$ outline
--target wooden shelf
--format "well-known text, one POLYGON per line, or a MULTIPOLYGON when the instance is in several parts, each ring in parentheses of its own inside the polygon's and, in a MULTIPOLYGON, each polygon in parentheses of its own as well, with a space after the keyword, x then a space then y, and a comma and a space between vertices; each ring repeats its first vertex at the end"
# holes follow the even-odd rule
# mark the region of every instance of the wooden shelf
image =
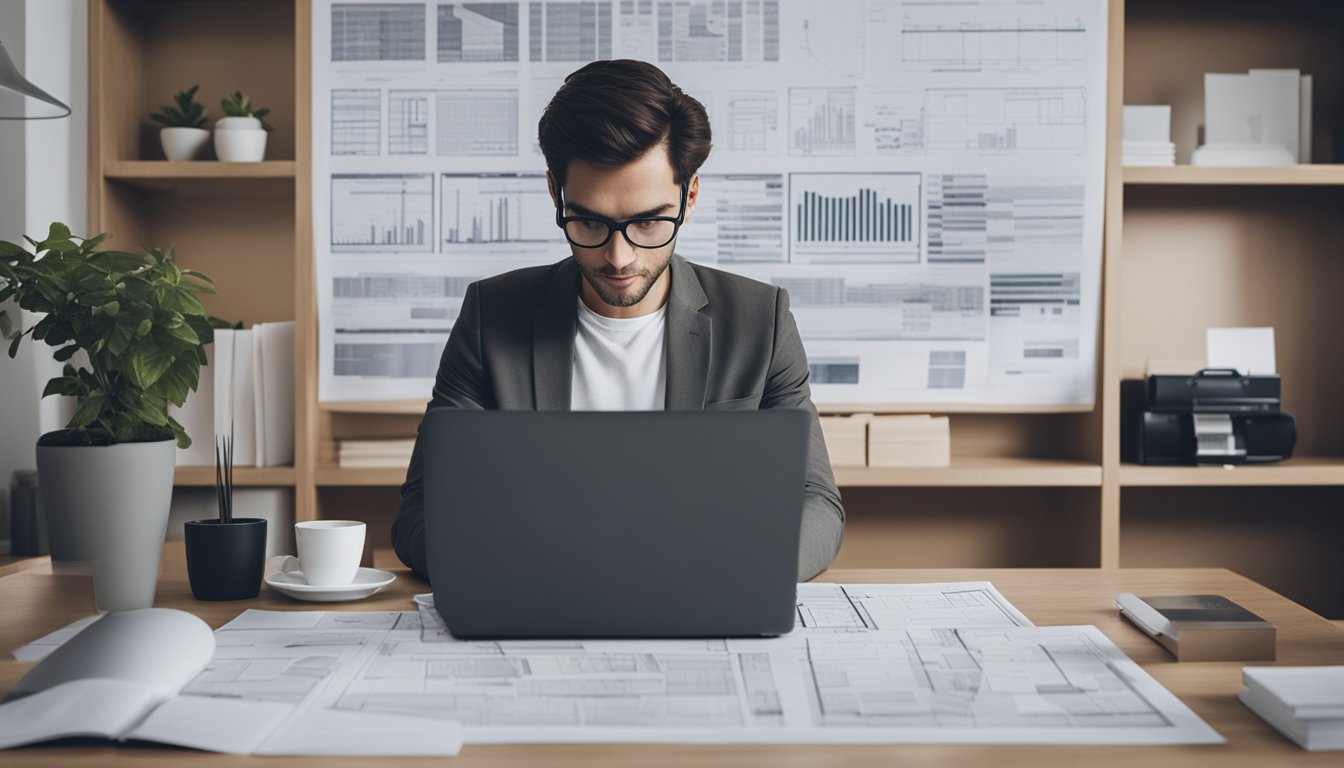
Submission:
POLYGON ((1344 186, 1344 164, 1314 164, 1273 167, 1216 167, 1181 165, 1169 167, 1124 167, 1123 177, 1125 185, 1213 185, 1236 186, 1344 186))
MULTIPOLYGON (((956 458, 950 468, 865 468, 839 467, 834 470, 838 485, 843 487, 1100 487, 1102 475, 1100 465, 1079 461, 1009 458, 956 458)), ((406 470, 401 468, 354 469, 332 464, 317 466, 316 481, 319 486, 400 486, 405 479, 406 470)))
MULTIPOLYGON (((293 466, 280 466, 278 467, 234 467, 234 486, 294 486, 296 474, 293 466)), ((175 471, 174 486, 213 486, 215 482, 214 466, 178 466, 175 471)))
POLYGON ((1100 465, 1087 462, 1026 458, 984 457, 954 457, 951 466, 943 468, 927 468, 839 467, 834 470, 838 486, 845 487, 1100 487, 1102 476, 1100 465))
POLYGON ((109 161, 104 166, 104 177, 121 180, 148 179, 226 179, 249 178, 292 179, 296 176, 296 162, 288 160, 234 163, 214 161, 171 162, 167 161, 109 161))
POLYGON ((381 400, 359 401, 322 401, 317 404, 320 411, 338 413, 371 414, 410 414, 419 415, 424 413, 428 399, 429 398, 412 400, 381 400))
POLYGON ((50 557, 46 555, 36 556, 4 554, 0 554, 0 577, 27 570, 50 562, 50 557))
POLYGON ((262 189, 272 192, 293 192, 297 165, 295 161, 282 160, 250 163, 227 163, 216 161, 171 162, 167 161, 109 161, 104 164, 103 175, 105 179, 136 188, 154 190, 239 188, 244 185, 248 190, 262 189))
POLYGON ((393 467, 385 468, 344 468, 334 463, 317 465, 315 472, 315 481, 318 486, 400 486, 406 479, 406 469, 393 467))
POLYGON ((1132 464, 1122 464, 1120 470, 1120 484, 1125 487, 1191 487, 1214 486, 1315 486, 1344 485, 1344 457, 1299 457, 1273 464, 1230 466, 1147 466, 1132 464))
MULTIPOLYGON (((859 413, 926 413, 947 414, 952 413, 1037 414, 1077 413, 1090 411, 1094 406, 1086 404, 1049 406, 970 406, 958 404, 885 404, 821 404, 817 406, 820 415, 845 415, 859 413)), ((318 402, 319 410, 325 412, 363 414, 409 414, 420 415, 424 413, 429 398, 409 400, 326 401, 318 402)))

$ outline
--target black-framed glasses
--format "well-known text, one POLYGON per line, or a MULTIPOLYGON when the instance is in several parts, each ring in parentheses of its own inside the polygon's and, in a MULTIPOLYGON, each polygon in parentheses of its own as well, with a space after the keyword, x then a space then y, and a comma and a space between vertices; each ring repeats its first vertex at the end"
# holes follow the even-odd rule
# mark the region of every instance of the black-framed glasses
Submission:
POLYGON ((572 245, 583 248, 600 248, 608 243, 615 232, 620 232, 631 246, 645 249, 660 248, 672 242, 684 221, 689 184, 682 182, 681 187, 680 207, 677 216, 655 216, 631 218, 618 222, 604 217, 588 215, 564 216, 563 188, 559 191, 556 214, 556 222, 572 245))

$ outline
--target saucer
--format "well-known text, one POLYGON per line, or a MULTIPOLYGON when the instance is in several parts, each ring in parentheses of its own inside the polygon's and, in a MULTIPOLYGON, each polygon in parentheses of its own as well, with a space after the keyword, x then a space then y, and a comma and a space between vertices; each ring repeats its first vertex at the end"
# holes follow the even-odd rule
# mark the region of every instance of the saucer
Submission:
POLYGON ((309 585, 304 578, 301 570, 273 571, 265 575, 265 582, 272 588, 290 597, 301 600, 319 602, 333 602, 363 599, 377 593, 392 583, 397 577, 393 574, 379 569, 361 567, 357 570, 354 580, 350 584, 334 586, 321 586, 309 585))

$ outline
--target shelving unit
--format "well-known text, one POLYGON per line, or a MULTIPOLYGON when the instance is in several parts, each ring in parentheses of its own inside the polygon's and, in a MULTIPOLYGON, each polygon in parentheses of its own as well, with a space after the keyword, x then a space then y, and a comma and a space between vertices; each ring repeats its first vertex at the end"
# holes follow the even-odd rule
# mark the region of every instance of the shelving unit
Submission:
MULTIPOLYGON (((89 7, 89 138, 88 233, 112 232, 108 246, 126 249, 174 246, 179 263, 212 276, 221 294, 203 298, 209 313, 233 322, 298 321, 298 335, 314 331, 316 318, 300 310, 308 263, 299 256, 300 233, 310 224, 298 218, 309 181, 298 181, 304 164, 295 159, 306 145, 308 113, 297 100, 298 8, 293 2, 257 0, 162 2, 158 0, 94 0, 89 7), (211 118, 220 116, 219 98, 237 89, 245 90, 261 105, 270 107, 277 130, 268 135, 267 160, 259 163, 166 162, 158 145, 158 126, 147 118, 176 91, 194 84, 201 86, 197 95, 211 118), (247 18, 247 48, 238 47, 240 18, 247 18)), ((235 486, 298 488, 299 468, 309 463, 309 444, 298 441, 295 467, 235 467, 235 486)), ((214 468, 182 466, 175 471, 175 486, 206 487, 214 485, 214 468)), ((315 515, 311 494, 296 493, 299 516, 315 515)), ((311 384, 301 358, 296 369, 296 396, 311 384)))
POLYGON ((1119 380, 1141 378, 1148 358, 1203 359, 1204 328, 1223 326, 1274 326, 1284 408, 1296 416, 1300 432, 1294 459, 1279 464, 1233 468, 1133 466, 1119 462, 1118 443, 1121 415, 1117 398, 1106 397, 1107 419, 1118 439, 1107 438, 1104 489, 1116 517, 1115 561, 1122 566, 1222 565, 1239 571, 1329 616, 1344 617, 1344 402, 1344 216, 1344 165, 1330 165, 1332 130, 1344 122, 1344 4, 1291 0, 1272 5, 1240 0, 1211 5, 1190 0, 1125 0, 1123 102, 1131 104, 1171 104, 1177 163, 1189 162, 1203 117, 1203 73, 1278 67, 1298 68, 1313 75, 1313 160, 1320 164, 1272 168, 1125 168, 1118 248, 1108 249, 1106 381, 1118 390, 1119 380))
MULTIPOLYGON (((1328 165, 1332 127, 1344 125, 1344 4, 1285 0, 1268 11, 1262 0, 1111 0, 1109 26, 1105 227, 1097 406, 1085 411, 1016 409, 992 414, 951 411, 953 466, 941 469, 837 469, 849 519, 838 566, 1134 566, 1221 565, 1234 568, 1325 614, 1344 618, 1344 282, 1344 165, 1328 165), (1204 328, 1225 325, 1275 325, 1285 407, 1300 420, 1299 457, 1279 465, 1235 468, 1133 466, 1120 460, 1120 381, 1141 377, 1148 358, 1202 359, 1204 328), (1178 161, 1187 163, 1203 114, 1203 72, 1296 66, 1314 75, 1315 164, 1282 168, 1122 168, 1120 153, 1122 104, 1171 104, 1178 161)), ((318 403, 316 297, 311 226, 311 5, 307 0, 93 0, 90 11, 90 230, 114 232, 116 247, 177 244, 179 259, 215 278, 222 293, 207 304, 213 314, 247 323, 296 319, 296 466, 276 469, 238 468, 240 485, 293 487, 297 518, 357 518, 370 523, 370 550, 385 547, 404 472, 398 469, 343 469, 336 464, 337 440, 413 436, 426 399, 377 403, 318 403), (259 164, 167 163, 158 150, 156 126, 144 118, 176 90, 194 83, 215 115, 219 96, 240 88, 273 111, 268 161, 259 164), (247 41, 240 45, 238 19, 246 18, 247 41)), ((212 471, 188 467, 177 472, 180 486, 212 484, 212 471)))

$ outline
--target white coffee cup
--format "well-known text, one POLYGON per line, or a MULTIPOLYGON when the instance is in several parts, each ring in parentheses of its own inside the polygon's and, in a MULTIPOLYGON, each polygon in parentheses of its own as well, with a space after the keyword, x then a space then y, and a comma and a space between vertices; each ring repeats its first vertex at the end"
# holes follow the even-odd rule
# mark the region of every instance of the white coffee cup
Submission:
MULTIPOLYGON (((314 586, 341 586, 350 584, 354 579, 362 559, 366 528, 365 522, 349 520, 318 520, 295 523, 296 544, 298 553, 297 562, 307 584, 314 586)), ((281 570, 288 572, 290 560, 281 563, 281 570)))

